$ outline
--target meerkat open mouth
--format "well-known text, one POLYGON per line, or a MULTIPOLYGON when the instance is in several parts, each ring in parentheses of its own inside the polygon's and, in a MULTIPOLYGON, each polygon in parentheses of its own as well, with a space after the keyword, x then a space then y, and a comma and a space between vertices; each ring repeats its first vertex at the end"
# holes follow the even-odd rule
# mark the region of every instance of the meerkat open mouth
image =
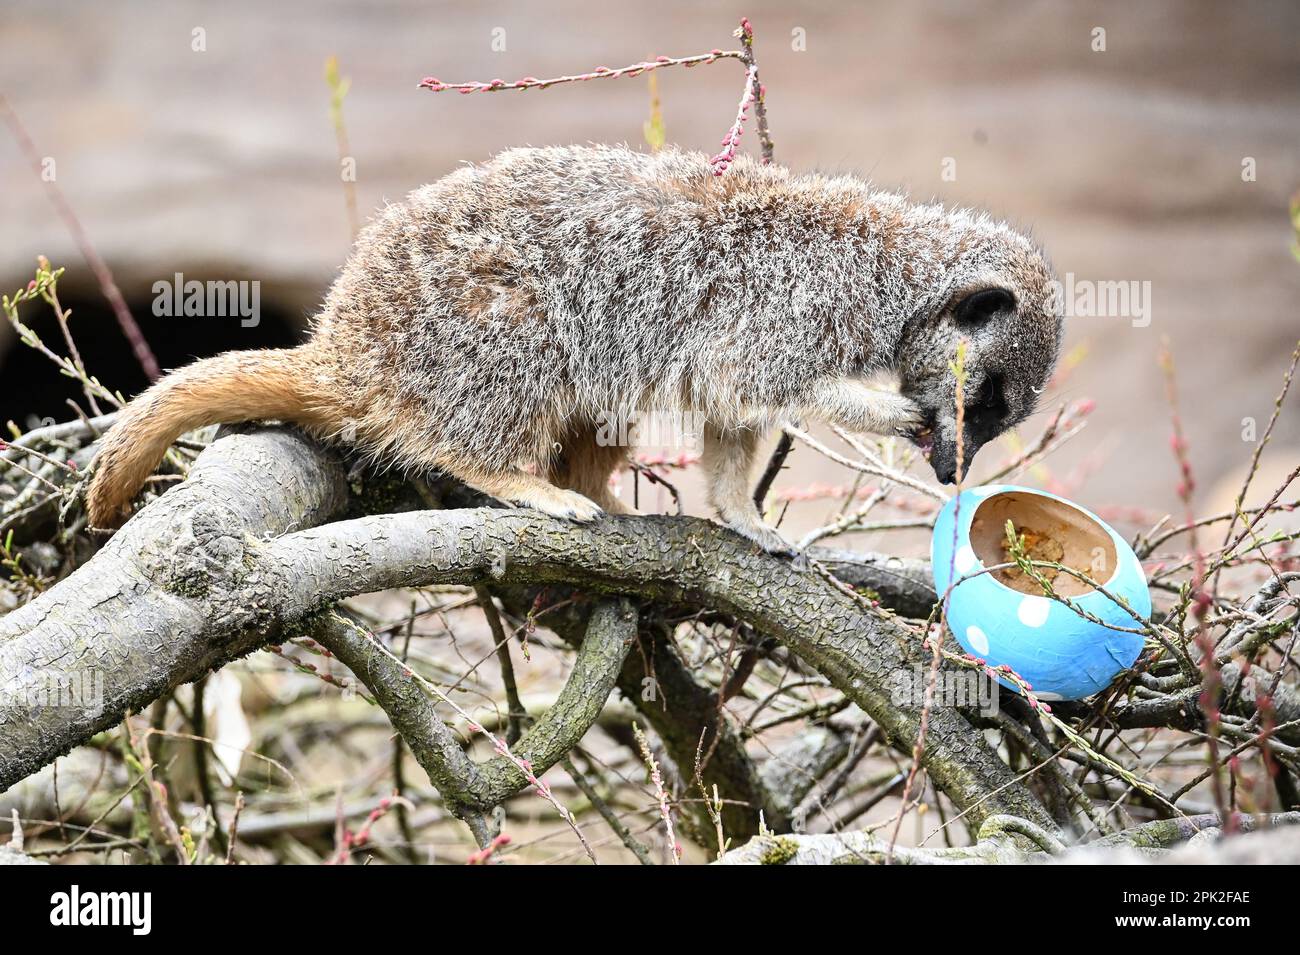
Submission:
POLYGON ((929 461, 933 450, 934 436, 933 428, 927 426, 917 430, 908 435, 910 441, 919 449, 926 460, 929 461))

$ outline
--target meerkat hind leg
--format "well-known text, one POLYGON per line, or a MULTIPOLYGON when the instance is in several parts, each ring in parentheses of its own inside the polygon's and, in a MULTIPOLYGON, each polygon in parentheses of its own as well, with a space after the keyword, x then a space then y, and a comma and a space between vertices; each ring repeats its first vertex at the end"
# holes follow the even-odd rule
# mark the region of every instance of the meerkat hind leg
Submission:
POLYGON ((562 450, 557 461, 550 467, 550 479, 556 485, 573 490, 589 498, 605 511, 614 514, 636 513, 634 509, 615 497, 609 485, 611 474, 626 463, 628 452, 627 447, 602 445, 598 443, 595 427, 575 429, 561 441, 562 450))
POLYGON ((554 517, 585 523, 594 520, 602 514, 602 508, 595 502, 577 491, 558 487, 545 479, 518 469, 514 469, 498 472, 450 468, 444 465, 442 469, 479 491, 511 504, 531 508, 554 517))
POLYGON ((704 447, 703 462, 710 482, 710 500, 722 522, 769 553, 790 554, 795 550, 777 529, 763 521, 753 501, 749 479, 759 439, 759 431, 752 429, 722 429, 707 424, 704 433, 704 447))

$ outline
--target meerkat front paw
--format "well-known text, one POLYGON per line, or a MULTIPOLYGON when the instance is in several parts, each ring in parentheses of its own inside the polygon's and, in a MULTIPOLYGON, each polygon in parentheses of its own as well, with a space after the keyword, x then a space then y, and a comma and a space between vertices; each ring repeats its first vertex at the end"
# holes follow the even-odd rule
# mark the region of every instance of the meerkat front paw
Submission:
POLYGON ((927 416, 921 405, 899 392, 873 389, 859 381, 846 379, 836 379, 820 383, 816 388, 806 409, 811 416, 827 421, 853 433, 889 436, 897 434, 909 435, 924 427, 927 416))
POLYGON ((886 435, 897 434, 908 436, 920 431, 926 424, 926 414, 920 405, 911 399, 901 394, 893 392, 879 392, 872 409, 874 418, 872 430, 875 434, 886 435))
POLYGON ((793 545, 784 538, 777 529, 763 521, 755 514, 737 517, 729 515, 720 515, 724 525, 757 545, 767 553, 780 556, 794 555, 795 551, 793 545))
POLYGON ((794 556, 796 552, 794 546, 775 528, 764 523, 760 523, 755 526, 743 529, 733 528, 756 544, 764 551, 775 556, 794 556))

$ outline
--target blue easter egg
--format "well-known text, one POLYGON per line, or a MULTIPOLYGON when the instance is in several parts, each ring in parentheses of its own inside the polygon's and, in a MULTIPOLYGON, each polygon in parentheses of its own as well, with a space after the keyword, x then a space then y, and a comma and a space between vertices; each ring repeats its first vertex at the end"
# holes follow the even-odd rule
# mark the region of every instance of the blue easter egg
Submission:
MULTIPOLYGON (((1151 601, 1144 570, 1128 543, 1093 513, 1063 498, 1043 491, 1009 485, 989 485, 966 489, 945 504, 936 521, 930 548, 935 586, 941 600, 954 580, 947 611, 949 627, 964 650, 994 666, 1008 665, 1032 685, 1034 694, 1044 700, 1081 700, 1106 688, 1120 672, 1132 666, 1143 648, 1144 636, 1098 625, 1043 594, 1040 586, 1030 578, 980 570, 1010 561, 1004 547, 1007 519, 1042 550, 1037 558, 1053 560, 1083 572, 1115 596, 1122 598, 1143 621, 1150 617, 1151 601)), ((1053 584, 1057 592, 1108 625, 1130 628, 1140 627, 1134 616, 1108 596, 1061 572, 1053 584)))

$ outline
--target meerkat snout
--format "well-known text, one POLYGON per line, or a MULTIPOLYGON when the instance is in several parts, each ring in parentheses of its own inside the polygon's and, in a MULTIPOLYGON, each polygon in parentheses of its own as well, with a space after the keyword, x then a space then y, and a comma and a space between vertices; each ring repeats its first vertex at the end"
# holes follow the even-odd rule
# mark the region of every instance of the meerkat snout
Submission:
POLYGON ((996 264, 996 269, 960 286, 931 319, 918 324, 917 333, 905 340, 901 392, 919 405, 925 424, 912 438, 926 452, 937 478, 947 485, 965 477, 978 450, 1031 415, 1055 365, 1062 334, 1062 321, 1053 291, 1053 275, 1043 256, 1024 237, 1000 235, 1007 227, 982 223, 997 241, 986 242, 983 252, 970 257, 984 269, 996 264), (963 378, 959 396, 957 366, 959 348, 963 378))

